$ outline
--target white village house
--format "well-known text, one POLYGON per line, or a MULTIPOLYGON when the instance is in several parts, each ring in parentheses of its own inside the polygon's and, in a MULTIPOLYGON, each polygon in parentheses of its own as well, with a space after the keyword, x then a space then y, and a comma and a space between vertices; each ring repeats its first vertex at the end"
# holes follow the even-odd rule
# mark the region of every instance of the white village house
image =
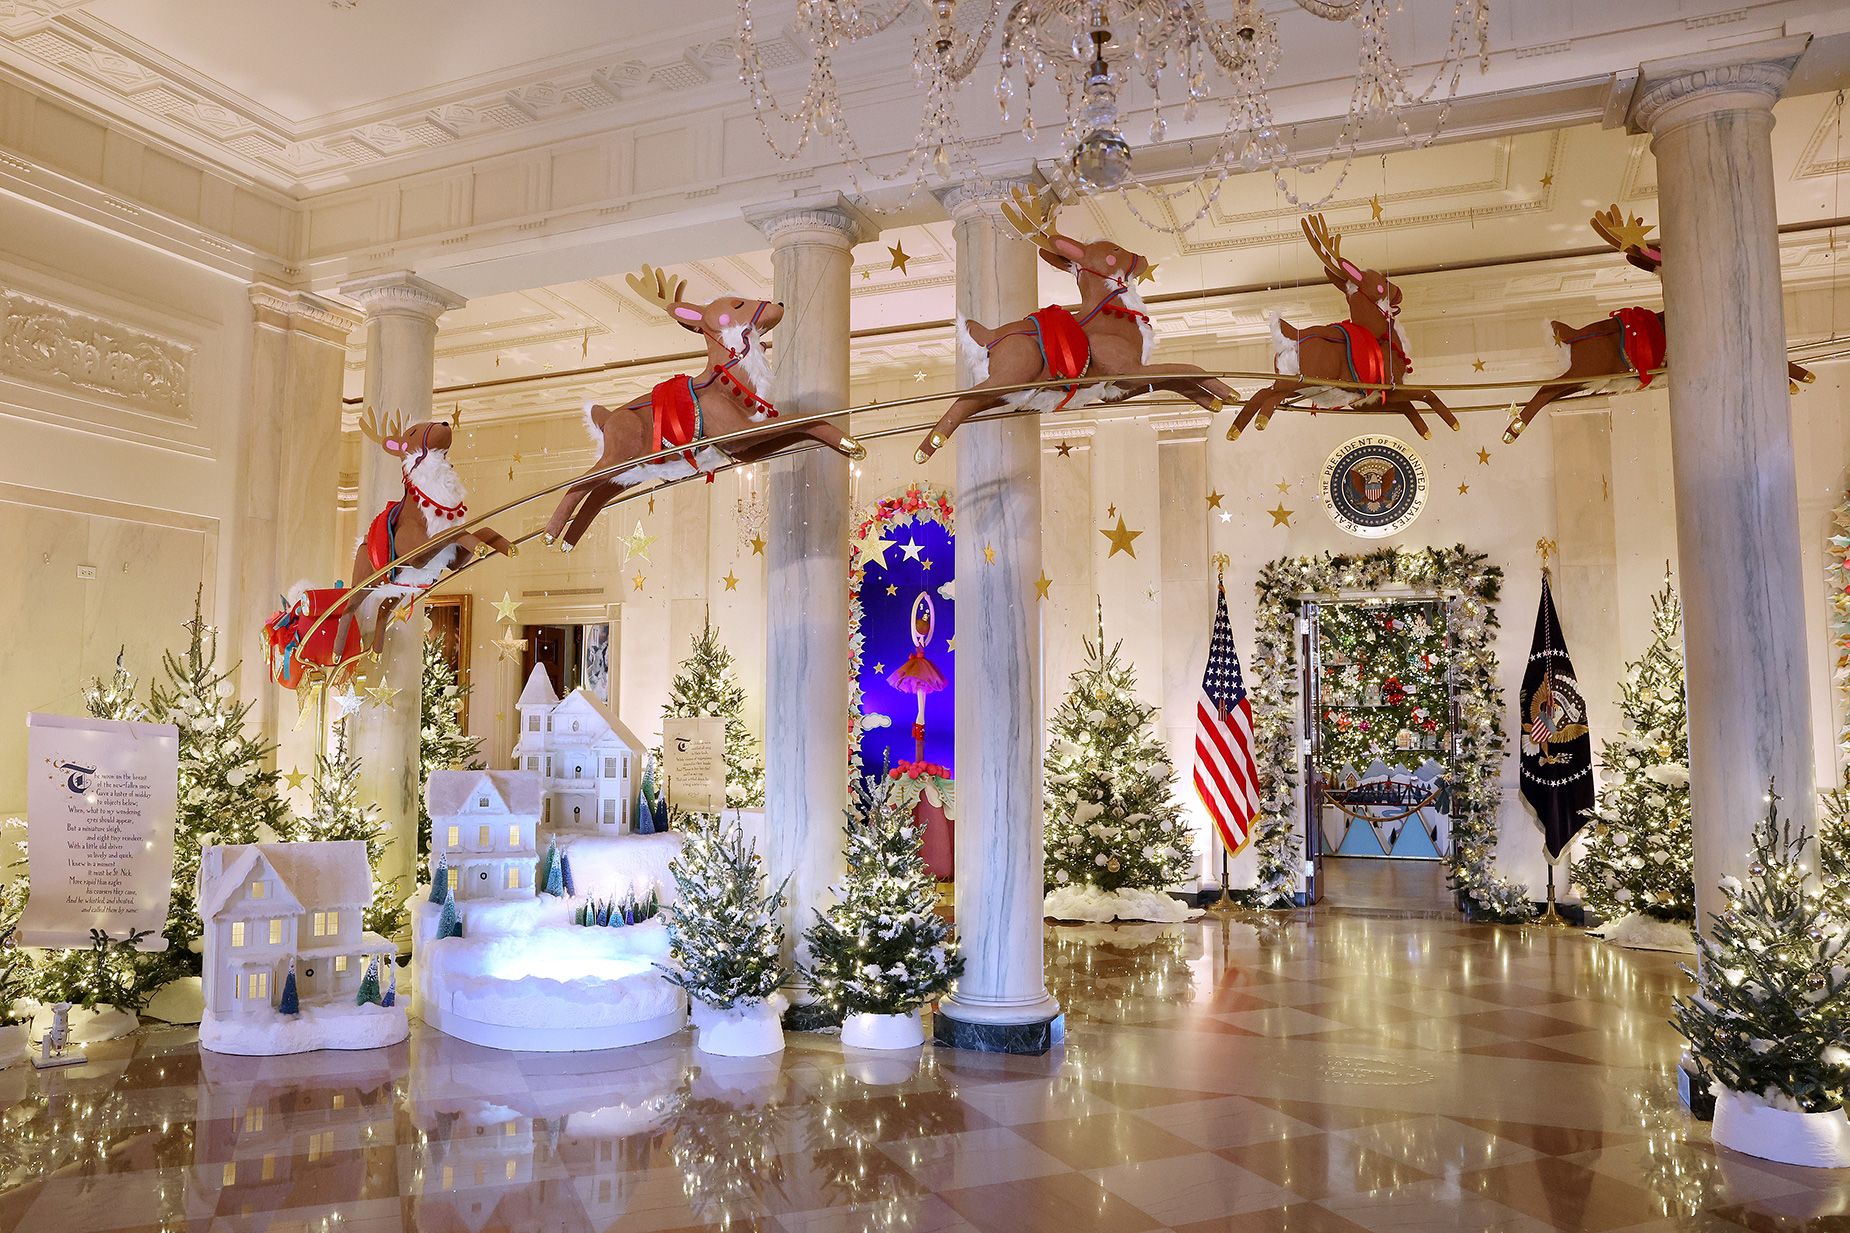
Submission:
POLYGON ((210 846, 202 850, 196 897, 204 933, 203 991, 206 1009, 212 1016, 233 1017, 271 1012, 278 1002, 292 960, 295 964, 299 1005, 352 1001, 370 958, 396 955, 396 944, 363 928, 363 913, 373 902, 373 881, 363 840, 210 846))
POLYGON ((517 767, 544 777, 541 823, 555 833, 610 835, 631 833, 634 821, 638 778, 645 749, 639 739, 599 701, 579 687, 562 700, 557 699, 543 665, 536 665, 516 704, 520 719, 520 735, 514 750, 517 767))
POLYGON ((447 863, 452 888, 458 901, 531 897, 538 858, 537 833, 541 815, 543 777, 529 771, 433 770, 427 785, 427 806, 431 819, 432 879, 440 861, 447 863))

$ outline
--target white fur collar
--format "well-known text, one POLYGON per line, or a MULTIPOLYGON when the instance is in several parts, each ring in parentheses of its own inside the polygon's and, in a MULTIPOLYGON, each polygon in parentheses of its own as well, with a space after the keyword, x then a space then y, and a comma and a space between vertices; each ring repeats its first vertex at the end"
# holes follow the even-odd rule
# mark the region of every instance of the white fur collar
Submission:
MULTIPOLYGON (((749 322, 723 328, 719 333, 720 342, 740 358, 731 370, 734 376, 757 396, 768 400, 772 378, 771 371, 762 342, 758 339, 755 327, 749 322)), ((757 421, 765 418, 762 412, 754 412, 751 417, 757 421)))
MULTIPOLYGON (((466 488, 447 456, 447 450, 435 450, 412 456, 406 463, 403 470, 405 477, 430 499, 441 505, 452 507, 462 506, 466 499, 466 488)), ((427 510, 427 516, 442 517, 437 511, 427 510)))

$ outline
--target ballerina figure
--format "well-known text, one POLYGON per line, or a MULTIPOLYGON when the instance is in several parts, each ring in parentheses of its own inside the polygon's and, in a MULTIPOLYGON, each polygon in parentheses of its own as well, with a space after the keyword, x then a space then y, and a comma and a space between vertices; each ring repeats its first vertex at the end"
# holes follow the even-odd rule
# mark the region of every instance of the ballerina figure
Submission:
POLYGON ((911 613, 911 635, 915 650, 887 679, 892 688, 917 696, 917 710, 912 732, 915 742, 915 759, 922 764, 925 760, 925 708, 927 695, 946 689, 949 682, 942 672, 926 655, 926 649, 932 639, 935 622, 935 607, 928 592, 921 590, 914 602, 911 613))

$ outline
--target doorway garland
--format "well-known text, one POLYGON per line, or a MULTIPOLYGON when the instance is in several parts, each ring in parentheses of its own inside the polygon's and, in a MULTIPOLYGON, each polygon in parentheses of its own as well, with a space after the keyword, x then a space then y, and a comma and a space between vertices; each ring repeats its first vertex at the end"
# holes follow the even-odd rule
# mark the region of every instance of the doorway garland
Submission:
POLYGON ((1397 588, 1439 594, 1447 604, 1460 714, 1457 761, 1453 769, 1452 851, 1448 859, 1450 882, 1472 919, 1521 922, 1534 914, 1525 888, 1495 872, 1501 768, 1507 740, 1501 722, 1503 702, 1494 643, 1502 573, 1486 556, 1458 546, 1412 550, 1385 548, 1362 554, 1319 554, 1271 561, 1258 577, 1253 688, 1255 751, 1263 794, 1252 834, 1259 866, 1258 882, 1245 896, 1256 907, 1291 907, 1299 882, 1300 855, 1294 805, 1299 781, 1299 707, 1301 671, 1295 622, 1304 599, 1397 588))

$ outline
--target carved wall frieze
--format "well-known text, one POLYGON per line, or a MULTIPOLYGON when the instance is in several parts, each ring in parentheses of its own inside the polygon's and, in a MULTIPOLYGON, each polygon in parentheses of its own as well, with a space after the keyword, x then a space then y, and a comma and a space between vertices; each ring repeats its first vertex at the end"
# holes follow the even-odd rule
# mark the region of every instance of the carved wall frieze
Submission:
POLYGON ((38 384, 107 395, 170 419, 189 419, 192 347, 118 323, 109 322, 10 290, 0 296, 0 374, 38 384))

